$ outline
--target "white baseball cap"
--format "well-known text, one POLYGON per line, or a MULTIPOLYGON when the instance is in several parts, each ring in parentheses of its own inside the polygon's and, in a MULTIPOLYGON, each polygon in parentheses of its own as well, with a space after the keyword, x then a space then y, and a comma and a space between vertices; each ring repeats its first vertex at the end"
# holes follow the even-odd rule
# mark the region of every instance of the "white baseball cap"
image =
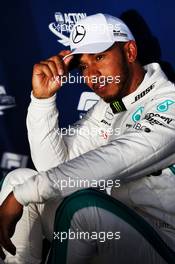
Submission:
POLYGON ((99 13, 94 15, 88 16, 80 20, 74 25, 70 34, 70 48, 72 52, 64 57, 65 58, 71 55, 76 54, 81 54, 86 53, 90 54, 102 52, 106 50, 112 46, 116 42, 126 42, 130 40, 135 40, 130 30, 124 22, 120 19, 106 14, 99 13))

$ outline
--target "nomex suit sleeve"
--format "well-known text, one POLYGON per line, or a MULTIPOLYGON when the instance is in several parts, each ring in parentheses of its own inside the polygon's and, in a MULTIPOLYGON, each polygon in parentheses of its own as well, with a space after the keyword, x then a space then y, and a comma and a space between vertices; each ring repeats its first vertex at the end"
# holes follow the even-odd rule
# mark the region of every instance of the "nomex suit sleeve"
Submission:
POLYGON ((37 171, 45 171, 57 166, 84 153, 97 147, 102 143, 98 142, 95 142, 91 133, 80 133, 80 130, 86 129, 89 132, 93 126, 88 116, 91 115, 91 109, 86 117, 67 129, 59 129, 59 113, 56 104, 56 95, 47 99, 37 99, 31 93, 31 102, 28 109, 27 120, 27 125, 29 144, 30 144, 31 156, 34 164, 37 171))
POLYGON ((139 123, 141 127, 146 127, 147 130, 142 129, 138 130, 132 127, 127 130, 120 136, 108 144, 88 152, 80 156, 66 162, 56 167, 45 172, 42 172, 33 177, 23 184, 15 187, 14 193, 17 200, 24 205, 27 205, 29 202, 40 203, 44 202, 49 199, 56 197, 64 197, 82 188, 75 184, 73 188, 68 187, 63 189, 60 188, 60 182, 64 180, 64 181, 68 182, 70 179, 76 182, 82 180, 88 179, 89 182, 98 181, 102 179, 106 181, 109 179, 115 180, 117 178, 121 180, 121 182, 129 182, 151 174, 151 173, 164 168, 174 163, 175 159, 174 151, 175 147, 175 103, 172 104, 166 112, 162 112, 161 115, 157 115, 157 106, 162 102, 162 98, 152 101, 148 104, 143 113, 142 118, 139 123), (150 113, 154 113, 154 120, 153 124, 148 117, 150 113), (171 122, 167 122, 167 116, 173 120, 171 122))

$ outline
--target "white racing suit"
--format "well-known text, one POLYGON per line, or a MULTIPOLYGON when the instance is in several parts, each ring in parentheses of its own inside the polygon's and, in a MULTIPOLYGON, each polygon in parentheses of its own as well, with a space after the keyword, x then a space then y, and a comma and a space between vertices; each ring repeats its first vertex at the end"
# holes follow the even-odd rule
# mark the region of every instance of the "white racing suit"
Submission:
MULTIPOLYGON (((82 188, 94 187, 96 181, 100 187, 105 180, 107 186, 113 179, 112 196, 134 210, 151 224, 171 249, 175 250, 175 169, 173 165, 175 161, 175 86, 167 78, 157 63, 153 63, 144 67, 146 71, 144 79, 136 91, 113 104, 108 104, 101 100, 91 109, 83 119, 78 121, 68 132, 58 129, 58 111, 56 105, 56 97, 40 100, 33 97, 29 106, 27 120, 28 134, 31 150, 32 159, 38 172, 26 169, 14 171, 7 176, 0 195, 1 203, 12 189, 17 200, 25 206, 23 217, 18 224, 13 240, 17 247, 17 255, 13 257, 7 256, 6 263, 40 263, 42 243, 42 237, 45 236, 51 240, 53 236, 53 224, 55 211, 63 198, 82 188), (82 187, 81 183, 87 179, 89 186, 82 187), (120 187, 116 184, 116 180, 120 180, 120 187), (69 186, 71 180, 76 184, 69 186)), ((80 210, 72 219, 71 229, 78 227, 82 230, 92 232, 91 223, 97 231, 106 230, 111 226, 111 230, 120 231, 122 238, 113 247, 107 243, 100 243, 88 240, 87 244, 78 240, 73 242, 69 241, 67 264, 89 263, 91 255, 97 247, 103 258, 97 263, 109 263, 116 258, 116 263, 165 263, 163 259, 157 254, 143 237, 122 220, 103 209, 91 207, 80 210), (113 254, 108 253, 112 249, 113 254), (109 262, 105 262, 107 257, 109 262)))

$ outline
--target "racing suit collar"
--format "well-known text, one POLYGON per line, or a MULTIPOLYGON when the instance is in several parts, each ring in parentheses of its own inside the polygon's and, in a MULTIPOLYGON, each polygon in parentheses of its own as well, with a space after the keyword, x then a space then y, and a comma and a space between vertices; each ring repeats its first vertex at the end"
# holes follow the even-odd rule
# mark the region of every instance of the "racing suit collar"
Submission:
POLYGON ((113 101, 111 104, 110 102, 110 106, 112 110, 112 111, 114 114, 125 111, 127 110, 122 100, 117 100, 113 101))
POLYGON ((125 111, 129 109, 134 105, 136 105, 142 102, 149 97, 152 92, 153 91, 154 91, 156 87, 162 83, 162 82, 167 81, 167 77, 161 69, 160 65, 157 63, 152 63, 145 66, 144 67, 146 73, 142 82, 134 92, 124 97, 120 100, 115 100, 114 102, 110 103, 110 106, 114 114, 125 111))

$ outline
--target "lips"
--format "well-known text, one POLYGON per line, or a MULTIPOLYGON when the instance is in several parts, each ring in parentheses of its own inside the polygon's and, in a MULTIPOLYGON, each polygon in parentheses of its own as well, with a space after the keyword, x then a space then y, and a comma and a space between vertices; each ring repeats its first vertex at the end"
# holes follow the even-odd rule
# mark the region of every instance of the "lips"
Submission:
POLYGON ((105 83, 101 84, 103 83, 97 83, 93 85, 93 89, 95 93, 101 93, 105 91, 106 91, 108 84, 106 81, 105 83))

